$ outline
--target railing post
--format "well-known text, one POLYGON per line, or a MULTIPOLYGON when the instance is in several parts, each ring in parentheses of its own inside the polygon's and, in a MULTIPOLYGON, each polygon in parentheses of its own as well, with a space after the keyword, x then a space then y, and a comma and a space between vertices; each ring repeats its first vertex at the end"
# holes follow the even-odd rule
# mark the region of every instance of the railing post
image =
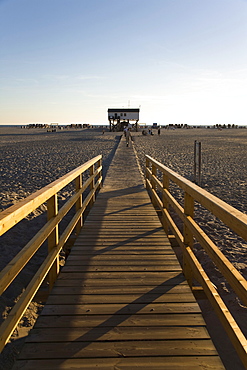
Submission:
MULTIPOLYGON (((169 191, 169 180, 168 176, 163 173, 163 189, 169 191)), ((163 213, 162 218, 162 224, 165 231, 168 236, 169 231, 168 224, 168 223, 163 213)), ((168 211, 169 204, 163 192, 162 195, 163 210, 164 209, 166 209, 168 211)))
MULTIPOLYGON (((153 192, 155 192, 157 187, 156 186, 154 181, 152 177, 151 181, 152 191, 151 199, 152 197, 152 202, 155 208, 156 201, 155 200, 155 196, 154 198, 153 192)), ((152 176, 155 176, 156 178, 157 174, 157 168, 152 162, 152 176)))
MULTIPOLYGON (((82 188, 83 182, 82 174, 80 174, 75 180, 76 192, 77 192, 82 188)), ((82 214, 79 219, 76 225, 75 231, 78 236, 83 225, 83 214, 82 214)), ((76 202, 76 212, 82 208, 83 200, 83 194, 81 194, 76 202)))
MULTIPOLYGON (((102 156, 98 162, 98 167, 102 167, 102 156)), ((102 178, 102 168, 99 174, 99 178, 102 178)), ((102 180, 101 180, 99 188, 102 188, 103 184, 102 185, 102 180)))
MULTIPOLYGON (((95 187, 95 179, 93 178, 90 185, 90 190, 93 190, 95 187)), ((90 208, 92 207, 95 201, 95 193, 92 197, 92 199, 90 201, 90 208)), ((95 171, 94 170, 94 166, 93 164, 90 168, 90 176, 93 176, 95 171)))
MULTIPOLYGON (((47 219, 48 221, 54 217, 58 214, 58 205, 57 194, 54 194, 47 202, 47 219)), ((49 289, 51 290, 57 278, 59 271, 59 256, 58 256, 51 267, 48 275, 49 289)), ((54 248, 58 245, 59 239, 59 234, 58 225, 56 225, 54 229, 47 239, 48 241, 48 253, 52 251, 53 247, 54 248)))
POLYGON ((145 173, 146 185, 146 189, 148 189, 147 179, 149 178, 147 169, 149 168, 149 160, 146 156, 146 162, 145 173))
MULTIPOLYGON (((187 216, 194 217, 194 199, 186 192, 185 191, 184 198, 184 214, 187 216)), ((186 252, 184 252, 183 259, 183 268, 184 274, 190 286, 192 287, 193 281, 193 272, 187 260, 186 256, 186 252)), ((194 241, 193 235, 189 228, 184 224, 183 232, 185 249, 188 245, 191 249, 193 249, 194 241)))

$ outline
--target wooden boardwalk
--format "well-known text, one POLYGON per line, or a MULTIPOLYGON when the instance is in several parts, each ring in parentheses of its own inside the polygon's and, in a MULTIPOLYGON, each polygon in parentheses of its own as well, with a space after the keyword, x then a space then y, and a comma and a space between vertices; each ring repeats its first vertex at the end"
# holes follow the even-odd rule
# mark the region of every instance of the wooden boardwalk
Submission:
POLYGON ((28 337, 14 369, 150 369, 224 369, 224 368, 208 333, 198 305, 185 280, 182 271, 144 187, 132 147, 127 148, 122 138, 106 177, 105 183, 63 268, 52 292, 34 328, 28 337))

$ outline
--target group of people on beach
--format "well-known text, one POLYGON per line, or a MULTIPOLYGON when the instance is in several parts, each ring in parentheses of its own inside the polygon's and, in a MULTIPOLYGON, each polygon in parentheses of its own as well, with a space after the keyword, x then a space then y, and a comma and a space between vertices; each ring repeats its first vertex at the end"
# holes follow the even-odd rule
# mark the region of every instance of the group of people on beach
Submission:
MULTIPOLYGON (((126 140, 126 144, 127 148, 129 146, 129 142, 131 138, 131 131, 129 127, 125 127, 124 129, 124 133, 126 140)), ((154 135, 151 129, 149 129, 148 132, 149 135, 154 135)), ((147 135, 147 133, 144 129, 142 132, 143 135, 147 135)), ((160 128, 158 128, 158 132, 157 130, 158 135, 160 135, 160 128)))
MULTIPOLYGON (((143 131, 142 129, 142 135, 148 135, 146 134, 153 136, 154 135, 152 129, 149 129, 148 131, 144 129, 143 131)), ((161 131, 159 127, 157 132, 159 136, 160 135, 160 131, 161 131)))

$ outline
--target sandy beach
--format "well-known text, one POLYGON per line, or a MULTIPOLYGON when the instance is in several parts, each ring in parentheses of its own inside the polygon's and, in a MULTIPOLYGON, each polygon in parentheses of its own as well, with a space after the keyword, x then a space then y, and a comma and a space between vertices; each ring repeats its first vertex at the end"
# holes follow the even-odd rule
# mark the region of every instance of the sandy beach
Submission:
MULTIPOLYGON (((110 133, 106 131, 103 136, 102 130, 76 129, 65 130, 52 133, 42 129, 24 129, 13 127, 0 127, 0 158, 1 162, 0 191, 0 210, 3 210, 99 154, 103 154, 103 176, 105 176, 119 141, 121 133, 110 133)), ((141 166, 144 170, 145 154, 149 155, 188 179, 193 180, 194 173, 193 162, 195 140, 200 141, 202 146, 202 187, 206 190, 228 203, 242 212, 247 214, 247 129, 227 129, 220 131, 216 129, 182 129, 170 130, 162 129, 160 137, 154 129, 154 135, 143 136, 141 132, 133 133, 134 144, 141 166)), ((232 233, 230 229, 204 210, 199 208, 196 211, 196 220, 243 276, 247 279, 247 242, 232 233)), ((5 266, 37 231, 43 220, 45 207, 41 208, 35 213, 30 216, 3 236, 0 247, 1 255, 0 270, 5 266)), ((247 309, 237 298, 214 266, 209 262, 200 246, 196 245, 198 257, 206 270, 232 310, 243 331, 247 336, 247 309)), ((0 299, 0 307, 3 318, 16 297, 21 293, 46 252, 41 249, 14 284, 4 294, 0 299)), ((7 345, 0 358, 0 369, 7 370, 11 368, 14 359, 22 343, 22 338, 7 345)), ((40 302, 34 302, 22 322, 23 327, 30 328, 35 320, 41 307, 40 302)), ((68 196, 69 192, 66 188, 60 195, 62 201, 68 196)), ((210 308, 208 309, 208 318, 214 326, 210 308)), ((175 192, 178 201, 182 202, 183 198, 181 194, 175 192)), ((236 369, 241 369, 241 365, 237 365, 236 369)))

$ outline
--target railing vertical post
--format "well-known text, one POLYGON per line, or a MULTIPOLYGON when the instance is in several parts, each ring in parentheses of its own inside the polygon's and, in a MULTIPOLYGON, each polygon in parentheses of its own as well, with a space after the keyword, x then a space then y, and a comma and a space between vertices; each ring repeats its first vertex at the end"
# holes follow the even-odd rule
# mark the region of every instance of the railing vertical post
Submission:
POLYGON ((201 164, 202 160, 201 151, 201 142, 194 141, 194 182, 200 186, 201 186, 201 164), (198 177, 197 175, 198 172, 198 177))
MULTIPOLYGON (((186 216, 194 217, 194 199, 186 192, 185 191, 184 200, 184 212, 186 216)), ((193 274, 189 264, 186 258, 186 255, 184 251, 183 260, 183 266, 184 274, 190 286, 192 287, 193 279, 193 274)), ((184 225, 183 233, 184 237, 184 244, 186 248, 188 246, 193 249, 194 241, 192 232, 190 231, 186 225, 184 225)))
POLYGON ((148 171, 147 170, 149 167, 149 160, 146 156, 146 164, 145 171, 146 185, 146 189, 148 189, 147 179, 149 178, 148 171))
MULTIPOLYGON (((83 182, 82 174, 80 174, 75 180, 76 191, 78 191, 82 188, 83 182)), ((75 231, 76 229, 76 234, 79 235, 81 228, 83 225, 83 214, 82 214, 79 219, 76 225, 75 231)), ((76 211, 80 210, 82 208, 83 200, 83 195, 81 194, 76 202, 76 211)))
MULTIPOLYGON (((163 189, 169 191, 169 180, 168 176, 163 173, 163 189)), ((164 215, 162 217, 162 224, 165 231, 168 236, 169 231, 168 224, 168 223, 164 215)), ((163 208, 167 210, 168 211, 169 204, 163 192, 162 197, 163 208)))
MULTIPOLYGON (((101 167, 102 165, 102 156, 98 162, 98 167, 101 167)), ((102 168, 99 174, 99 178, 102 178, 102 168)), ((98 187, 102 188, 103 184, 102 186, 102 181, 101 179, 100 186, 98 187)))
MULTIPOLYGON (((151 182, 152 190, 152 194, 151 196, 153 205, 155 206, 156 203, 155 198, 153 194, 153 192, 155 192, 157 187, 156 186, 154 181, 152 177, 151 182)), ((156 178, 157 174, 157 168, 152 162, 152 176, 155 176, 156 178)))
POLYGON ((194 144, 194 180, 195 184, 197 180, 197 153, 196 155, 197 151, 197 142, 195 139, 194 144))
MULTIPOLYGON (((90 190, 94 190, 95 186, 95 180, 93 177, 90 185, 90 190)), ((90 168, 90 176, 93 176, 95 171, 94 170, 94 166, 93 164, 90 168)), ((94 194, 90 202, 90 208, 92 207, 95 201, 95 194, 94 194)))
MULTIPOLYGON (((47 202, 47 217, 48 221, 54 217, 58 214, 58 205, 57 194, 54 194, 47 202)), ((57 278, 59 271, 59 256, 58 256, 51 267, 48 275, 49 289, 51 290, 57 278)), ((59 239, 59 234, 58 225, 56 225, 56 226, 48 238, 48 252, 51 252, 53 248, 54 248, 58 245, 59 239)))
POLYGON ((198 172, 198 183, 200 187, 201 185, 201 169, 202 165, 201 167, 202 163, 201 148, 201 142, 199 142, 199 150, 198 148, 199 152, 199 157, 198 172))

